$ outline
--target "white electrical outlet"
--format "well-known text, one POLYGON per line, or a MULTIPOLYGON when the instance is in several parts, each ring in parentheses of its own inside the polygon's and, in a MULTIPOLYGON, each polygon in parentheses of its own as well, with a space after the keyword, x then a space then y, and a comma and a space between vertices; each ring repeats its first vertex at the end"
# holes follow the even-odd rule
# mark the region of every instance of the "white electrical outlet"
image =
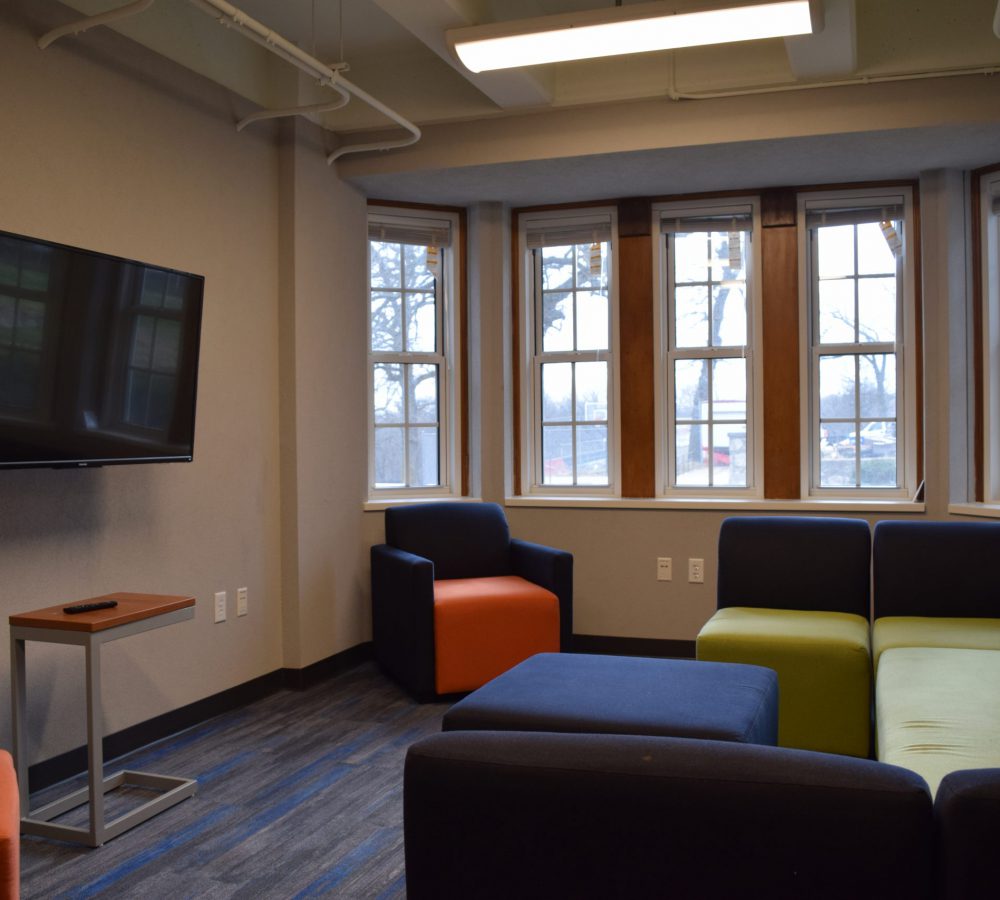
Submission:
POLYGON ((704 559, 698 558, 689 558, 688 563, 688 579, 689 583, 704 583, 704 559))
POLYGON ((245 587, 240 587, 237 592, 237 616, 245 616, 248 612, 248 589, 245 587))
POLYGON ((672 581, 672 558, 666 557, 658 557, 656 575, 658 581, 672 581))
POLYGON ((214 623, 220 623, 226 621, 227 615, 227 593, 224 591, 215 593, 214 618, 214 623))

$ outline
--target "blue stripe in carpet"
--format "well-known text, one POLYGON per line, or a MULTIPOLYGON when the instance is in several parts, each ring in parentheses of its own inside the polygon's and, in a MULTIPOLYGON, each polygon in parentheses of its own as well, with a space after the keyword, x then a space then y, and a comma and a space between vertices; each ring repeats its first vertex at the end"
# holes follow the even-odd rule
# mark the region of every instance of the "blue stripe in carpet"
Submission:
POLYGON ((241 826, 232 829, 221 835, 217 841, 209 841, 200 852, 194 855, 192 861, 195 866, 205 865, 209 861, 222 855, 286 815, 307 800, 329 787, 351 772, 356 771, 353 767, 343 766, 332 770, 324 777, 303 788, 287 797, 282 802, 262 811, 248 820, 241 826))
POLYGON ((232 813, 232 807, 222 807, 191 825, 187 825, 181 830, 144 851, 131 857, 96 880, 73 889, 71 892, 61 895, 60 900, 80 900, 94 896, 112 886, 118 881, 173 850, 195 839, 232 813))
POLYGON ((386 848, 397 836, 398 829, 380 829, 370 837, 344 856, 335 867, 307 886, 294 897, 295 900, 321 895, 332 890, 345 879, 351 875, 358 866, 386 848))
POLYGON ((245 751, 203 772, 197 774, 196 779, 200 785, 208 783, 217 778, 228 773, 242 763, 255 757, 255 753, 249 751, 245 751))

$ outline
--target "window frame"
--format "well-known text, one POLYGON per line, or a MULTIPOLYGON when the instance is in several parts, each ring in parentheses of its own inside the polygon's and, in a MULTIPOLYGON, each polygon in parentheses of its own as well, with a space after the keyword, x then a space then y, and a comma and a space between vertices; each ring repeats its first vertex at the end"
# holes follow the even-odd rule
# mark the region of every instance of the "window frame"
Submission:
MULTIPOLYGON (((799 192, 797 198, 800 331, 800 359, 801 497, 809 499, 911 499, 918 493, 917 448, 917 378, 918 370, 916 328, 917 301, 916 264, 917 247, 914 194, 910 185, 852 189, 799 192), (819 358, 836 354, 839 347, 847 354, 861 344, 820 344, 816 337, 818 314, 818 291, 814 290, 815 251, 807 222, 808 213, 815 210, 843 208, 846 203, 859 208, 902 205, 903 259, 897 267, 897 278, 903 282, 897 289, 896 335, 890 351, 896 355, 896 453, 898 484, 894 486, 820 487, 819 358)), ((880 347, 891 342, 876 342, 880 347)))
POLYGON ((652 205, 654 326, 655 471, 657 497, 673 499, 761 499, 763 495, 763 416, 762 291, 761 221, 760 198, 755 195, 734 195, 731 197, 657 203, 652 205), (673 321, 673 283, 669 253, 670 235, 661 233, 661 223, 665 218, 678 219, 744 213, 749 206, 752 222, 750 234, 751 251, 747 256, 747 322, 746 343, 740 357, 731 352, 732 347, 678 348, 674 346, 673 321), (674 361, 684 359, 743 358, 747 360, 747 485, 743 487, 708 485, 674 485, 676 433, 674 411, 674 361))
MULTIPOLYGON (((366 379, 367 461, 367 498, 369 503, 425 499, 454 499, 463 496, 461 461, 462 409, 462 338, 460 324, 462 230, 461 214, 452 210, 369 205, 366 224, 384 224, 390 227, 409 227, 420 230, 446 224, 450 231, 450 245, 439 247, 441 275, 435 279, 436 346, 434 351, 372 351, 371 280, 371 238, 366 239, 366 379), (374 368, 379 363, 406 365, 432 364, 438 366, 438 462, 439 484, 431 486, 376 487, 375 447, 374 368)), ((404 421, 404 474, 406 474, 406 446, 404 421)), ((404 381, 404 408, 408 392, 404 381)))
POLYGON ((519 339, 520 478, 521 494, 525 496, 577 497, 585 496, 614 497, 621 496, 621 483, 619 330, 618 214, 615 206, 594 207, 524 212, 519 214, 517 236, 520 259, 520 295, 522 299, 518 311, 519 339), (574 225, 584 228, 591 225, 610 228, 608 257, 610 269, 608 288, 609 314, 609 345, 607 350, 550 351, 544 354, 538 347, 539 330, 538 278, 533 251, 529 246, 528 235, 547 225, 557 228, 574 225), (545 362, 581 362, 608 361, 608 485, 555 485, 542 483, 542 440, 541 365, 545 362))
POLYGON ((981 346, 983 365, 981 413, 983 420, 983 501, 988 504, 1000 504, 1000 388, 996 387, 1000 373, 1000 169, 979 177, 979 233, 972 238, 979 242, 982 331, 981 346))

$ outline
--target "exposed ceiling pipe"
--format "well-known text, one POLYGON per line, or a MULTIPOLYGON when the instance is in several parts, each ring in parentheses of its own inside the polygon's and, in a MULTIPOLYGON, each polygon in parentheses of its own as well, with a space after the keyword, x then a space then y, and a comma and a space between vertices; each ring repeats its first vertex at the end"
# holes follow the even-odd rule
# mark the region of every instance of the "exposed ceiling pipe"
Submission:
MULTIPOLYGON (((245 117, 236 125, 239 131, 254 121, 282 116, 330 111, 345 106, 352 96, 357 98, 409 132, 404 138, 345 145, 326 157, 329 165, 342 155, 373 150, 386 150, 411 145, 420 139, 421 131, 416 125, 343 77, 338 66, 329 66, 302 50, 274 31, 225 0, 187 0, 193 5, 225 26, 233 29, 312 77, 340 95, 337 101, 278 110, 263 110, 245 117)), ((52 30, 39 38, 38 45, 42 50, 59 38, 71 34, 78 34, 96 26, 109 24, 139 14, 152 6, 154 0, 136 0, 114 10, 88 17, 52 30)))
POLYGON ((136 0, 121 7, 52 29, 38 39, 37 44, 40 49, 46 49, 49 45, 63 36, 79 34, 99 25, 106 25, 138 14, 145 11, 152 6, 154 0, 136 0))
POLYGON ((267 109, 250 114, 242 119, 237 123, 236 130, 241 131, 248 125, 258 121, 288 116, 318 114, 332 111, 343 107, 349 102, 350 96, 344 92, 344 96, 332 102, 322 103, 279 109, 267 109))

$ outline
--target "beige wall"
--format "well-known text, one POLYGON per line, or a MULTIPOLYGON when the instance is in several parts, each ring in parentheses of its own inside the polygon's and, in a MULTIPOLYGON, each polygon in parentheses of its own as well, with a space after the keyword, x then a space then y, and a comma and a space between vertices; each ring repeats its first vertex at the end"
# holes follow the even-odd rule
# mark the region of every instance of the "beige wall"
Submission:
MULTIPOLYGON (((293 194, 287 194, 277 130, 265 125, 236 134, 234 101, 227 92, 101 29, 40 52, 19 12, 27 3, 0 6, 0 149, 0 228, 203 274, 206 280, 194 463, 81 470, 21 470, 0 472, 0 616, 120 590, 191 594, 198 598, 195 620, 111 644, 104 651, 105 730, 116 731, 285 666, 303 666, 368 639, 367 608, 359 572, 364 551, 356 537, 364 472, 363 346, 352 336, 363 330, 363 200, 339 181, 307 134, 295 135, 293 194), (282 491, 290 452, 296 544, 283 542, 282 491), (229 592, 229 620, 221 625, 212 622, 212 595, 221 589, 229 592), (241 585, 249 588, 249 616, 235 617, 235 593, 241 585), (297 430, 284 445, 280 417, 290 402, 297 430), (287 216, 294 222, 294 255, 278 237, 287 216), (295 572, 295 590, 282 596, 282 570, 295 572), (293 329, 283 312, 293 303, 293 329)), ((84 743, 81 651, 29 643, 28 678, 32 763, 84 743)), ((0 643, 0 699, 9 696, 6 641, 0 643)), ((0 745, 10 745, 8 702, 0 700, 0 745)))

